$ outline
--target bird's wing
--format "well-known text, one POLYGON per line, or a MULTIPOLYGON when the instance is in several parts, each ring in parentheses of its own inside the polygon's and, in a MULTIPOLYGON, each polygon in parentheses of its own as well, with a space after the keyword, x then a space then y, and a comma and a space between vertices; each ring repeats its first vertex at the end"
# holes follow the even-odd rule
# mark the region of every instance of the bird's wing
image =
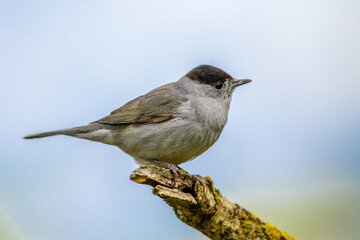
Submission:
POLYGON ((177 107, 188 100, 183 96, 182 96, 178 90, 172 85, 168 84, 153 90, 145 95, 139 97, 127 103, 121 107, 113 111, 110 115, 103 118, 93 123, 99 123, 115 125, 124 124, 147 124, 157 122, 162 122, 171 119, 176 113, 177 107))

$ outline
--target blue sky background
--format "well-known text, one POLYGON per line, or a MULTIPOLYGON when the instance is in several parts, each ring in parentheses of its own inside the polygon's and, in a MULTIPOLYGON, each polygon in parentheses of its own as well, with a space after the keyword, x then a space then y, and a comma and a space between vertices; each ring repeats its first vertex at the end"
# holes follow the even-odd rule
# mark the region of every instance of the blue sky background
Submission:
POLYGON ((192 68, 200 64, 210 64, 221 68, 237 78, 250 78, 255 81, 238 89, 233 98, 228 123, 217 143, 208 151, 193 161, 181 166, 190 172, 212 177, 217 188, 230 199, 252 211, 264 221, 268 221, 300 239, 355 239, 359 236, 360 212, 360 79, 360 1, 308 0, 180 1, 14 1, 0 2, 0 107, 2 113, 0 147, 0 234, 7 234, 7 238, 32 240, 95 239, 207 239, 202 234, 183 224, 162 200, 152 195, 150 188, 130 182, 129 175, 136 165, 131 158, 115 147, 63 136, 31 141, 22 140, 22 136, 33 133, 82 125, 101 118, 128 101, 158 86, 178 79, 192 68))

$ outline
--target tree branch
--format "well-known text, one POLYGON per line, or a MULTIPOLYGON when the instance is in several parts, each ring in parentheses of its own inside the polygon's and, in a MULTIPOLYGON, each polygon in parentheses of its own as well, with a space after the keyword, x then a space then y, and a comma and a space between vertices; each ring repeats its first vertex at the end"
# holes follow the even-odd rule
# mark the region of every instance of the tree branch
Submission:
POLYGON ((253 214, 235 203, 231 202, 216 189, 210 177, 204 177, 197 175, 191 175, 182 169, 175 179, 169 169, 165 169, 155 166, 142 166, 134 170, 129 179, 138 183, 152 186, 154 194, 162 198, 166 203, 172 207, 177 217, 182 221, 192 227, 200 231, 211 239, 218 240, 218 239, 249 240, 257 239, 284 240, 295 240, 290 236, 286 232, 278 230, 275 226, 263 222, 253 214))

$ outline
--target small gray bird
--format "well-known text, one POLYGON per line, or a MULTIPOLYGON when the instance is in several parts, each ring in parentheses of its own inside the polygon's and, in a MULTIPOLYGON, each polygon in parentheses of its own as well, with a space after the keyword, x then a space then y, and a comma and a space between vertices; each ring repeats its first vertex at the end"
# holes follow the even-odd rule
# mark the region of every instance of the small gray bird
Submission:
POLYGON ((227 121, 229 108, 233 91, 237 87, 252 81, 248 79, 236 80, 221 69, 207 65, 200 65, 175 82, 161 86, 127 103, 114 111, 108 116, 84 126, 42 133, 23 137, 26 139, 39 138, 57 135, 64 135, 96 141, 117 146, 126 153, 133 157, 140 164, 156 164, 173 169, 174 165, 178 165, 199 156, 215 143, 223 129, 227 121))

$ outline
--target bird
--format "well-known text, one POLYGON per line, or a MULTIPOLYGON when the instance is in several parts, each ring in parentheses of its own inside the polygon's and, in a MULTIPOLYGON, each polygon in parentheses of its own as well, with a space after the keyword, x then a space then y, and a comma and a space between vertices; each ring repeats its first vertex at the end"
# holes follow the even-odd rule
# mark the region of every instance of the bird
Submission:
POLYGON ((128 102, 105 117, 93 122, 88 125, 25 136, 25 139, 41 138, 58 135, 65 135, 99 142, 119 147, 123 151, 134 158, 139 165, 159 165, 166 168, 174 169, 179 165, 195 158, 210 148, 218 139, 227 121, 230 104, 233 93, 236 88, 253 81, 249 79, 236 79, 221 69, 210 65, 199 65, 191 70, 177 81, 166 84, 155 89, 128 102))

